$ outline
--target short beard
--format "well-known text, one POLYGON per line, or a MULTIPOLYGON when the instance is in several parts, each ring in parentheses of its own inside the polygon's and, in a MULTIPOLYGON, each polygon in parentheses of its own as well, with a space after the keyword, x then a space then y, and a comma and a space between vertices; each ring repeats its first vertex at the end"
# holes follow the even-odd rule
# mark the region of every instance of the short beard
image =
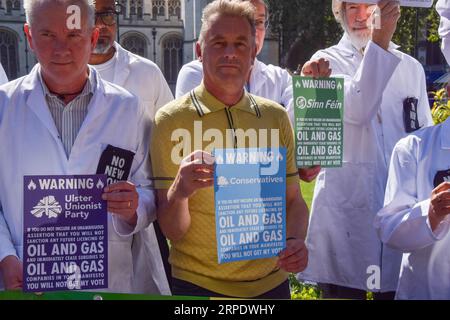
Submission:
POLYGON ((370 33, 364 34, 358 34, 355 32, 351 32, 353 31, 346 30, 346 31, 349 36, 350 40, 352 44, 358 51, 361 50, 366 47, 368 43, 371 39, 371 35, 370 33))
POLYGON ((107 54, 109 51, 113 46, 112 44, 106 41, 103 41, 99 39, 93 51, 94 54, 107 54))

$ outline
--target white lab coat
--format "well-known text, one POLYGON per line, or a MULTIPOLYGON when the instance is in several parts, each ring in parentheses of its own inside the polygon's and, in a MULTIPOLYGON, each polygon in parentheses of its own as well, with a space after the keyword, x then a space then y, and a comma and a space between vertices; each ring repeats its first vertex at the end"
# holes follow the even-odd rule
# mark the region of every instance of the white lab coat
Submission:
MULTIPOLYGON (((167 83, 162 73, 156 64, 149 60, 136 55, 122 48, 118 43, 113 43, 116 49, 114 70, 112 79, 107 78, 100 72, 102 78, 124 88, 138 97, 139 102, 146 112, 146 117, 152 122, 157 110, 169 102, 173 100, 173 96, 167 83)), ((134 236, 133 247, 134 276, 133 283, 133 292, 137 293, 171 295, 171 293, 165 272, 154 229, 153 223, 147 228, 138 233, 134 236)))
POLYGON ((1 85, 8 82, 8 79, 6 74, 0 62, 0 85, 1 85))
POLYGON ((448 64, 450 64, 450 0, 438 0, 436 5, 436 9, 441 17, 440 22, 439 30, 439 34, 442 39, 442 51, 446 59, 448 64))
POLYGON ((372 291, 392 291, 396 288, 401 257, 400 253, 384 247, 378 237, 372 224, 377 211, 382 207, 390 157, 395 143, 406 135, 403 119, 403 100, 408 97, 416 97, 418 101, 418 117, 420 126, 430 126, 432 122, 427 95, 424 70, 415 59, 391 47, 389 53, 370 41, 363 55, 352 46, 348 36, 344 35, 338 45, 318 52, 311 59, 324 57, 330 61, 332 76, 345 78, 344 115, 344 134, 343 167, 322 169, 317 178, 311 210, 311 217, 307 240, 309 251, 309 263, 307 268, 298 278, 317 282, 334 284, 363 290, 367 290, 368 267, 373 265, 381 267, 381 289, 368 288, 372 291))
MULTIPOLYGON (((263 97, 274 101, 288 109, 292 110, 293 98, 292 77, 287 71, 279 67, 272 65, 267 65, 256 59, 251 74, 249 92, 255 95, 263 97)), ((195 60, 183 66, 178 75, 176 87, 176 98, 178 98, 189 92, 200 84, 203 78, 203 67, 201 61, 195 60)))
POLYGON ((95 174, 102 150, 109 144, 135 152, 129 180, 137 185, 139 194, 138 221, 134 230, 127 224, 108 213, 108 275, 109 287, 107 291, 126 293, 131 292, 133 268, 131 251, 132 235, 146 227, 155 219, 154 193, 150 188, 150 169, 148 159, 148 140, 149 124, 143 116, 144 110, 139 106, 136 98, 123 89, 100 79, 92 68, 97 85, 89 106, 89 110, 74 144, 69 157, 67 157, 51 114, 48 108, 39 79, 40 64, 33 68, 30 74, 0 87, 0 144, 2 149, 0 167, 0 260, 11 254, 23 258, 23 175, 62 175, 95 174))
POLYGON ((383 242, 404 252, 402 262, 396 299, 450 299, 450 251, 449 217, 438 226, 434 233, 431 229, 428 218, 431 192, 435 188, 433 183, 436 172, 450 169, 450 118, 444 124, 424 129, 403 139, 396 145, 393 153, 390 167, 385 199, 385 207, 378 213, 374 223, 383 242))

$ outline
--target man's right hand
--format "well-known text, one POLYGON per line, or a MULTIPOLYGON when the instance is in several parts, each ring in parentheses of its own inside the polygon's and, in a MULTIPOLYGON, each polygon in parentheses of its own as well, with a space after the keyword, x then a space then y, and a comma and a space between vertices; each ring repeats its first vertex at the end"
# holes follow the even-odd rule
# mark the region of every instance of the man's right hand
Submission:
POLYGON ((23 266, 21 261, 17 257, 13 256, 6 256, 0 263, 0 268, 6 290, 21 290, 23 285, 23 266))
POLYGON ((300 65, 296 71, 296 74, 300 74, 303 76, 307 76, 317 78, 323 77, 327 78, 331 76, 332 71, 330 67, 329 61, 324 58, 319 58, 321 59, 312 60, 307 62, 302 66, 300 71, 300 65))
MULTIPOLYGON (((378 8, 374 14, 375 14, 377 10, 380 15, 379 18, 380 24, 378 27, 375 22, 375 27, 372 33, 372 41, 382 48, 388 51, 389 45, 396 30, 397 24, 400 17, 400 8, 399 1, 395 0, 383 0, 378 3, 378 8)), ((378 19, 374 15, 373 19, 378 19)))
POLYGON ((308 183, 314 180, 320 172, 321 168, 320 166, 311 166, 313 167, 303 168, 299 168, 298 171, 300 179, 308 183))
POLYGON ((177 200, 185 200, 192 196, 197 190, 213 186, 214 180, 213 181, 214 157, 210 154, 203 151, 194 151, 181 162, 180 167, 174 182, 168 192, 168 201, 177 200))
POLYGON ((432 230, 435 231, 438 226, 446 217, 446 216, 450 214, 450 182, 443 182, 433 190, 430 198, 429 217, 430 225, 432 230))

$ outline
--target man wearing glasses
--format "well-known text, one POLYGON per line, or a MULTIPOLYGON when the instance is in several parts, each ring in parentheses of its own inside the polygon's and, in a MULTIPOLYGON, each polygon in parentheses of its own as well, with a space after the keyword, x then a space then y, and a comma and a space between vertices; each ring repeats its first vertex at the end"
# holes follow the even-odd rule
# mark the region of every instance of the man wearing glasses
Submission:
MULTIPOLYGON (((122 87, 138 97, 140 103, 146 111, 146 117, 152 121, 157 110, 167 103, 173 100, 173 96, 167 83, 162 73, 156 64, 149 60, 134 54, 124 49, 115 41, 117 33, 117 19, 118 11, 114 0, 96 0, 95 24, 99 31, 99 38, 89 62, 99 72, 101 77, 106 80, 122 87)), ((160 294, 169 295, 170 291, 156 235, 155 231, 156 225, 152 223, 148 228, 136 234, 133 240, 133 264, 134 272, 133 289, 134 293, 160 294)), ((165 250, 167 244, 164 239, 159 239, 161 250, 165 250)))

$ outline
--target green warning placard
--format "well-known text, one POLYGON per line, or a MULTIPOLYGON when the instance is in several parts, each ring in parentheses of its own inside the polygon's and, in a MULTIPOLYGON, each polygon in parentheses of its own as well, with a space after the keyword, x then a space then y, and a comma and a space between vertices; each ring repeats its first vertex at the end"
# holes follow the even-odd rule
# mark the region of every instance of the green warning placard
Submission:
POLYGON ((295 120, 294 124, 296 136, 296 157, 297 167, 302 168, 317 165, 324 167, 342 167, 343 141, 343 123, 344 101, 344 80, 339 78, 320 78, 316 79, 308 77, 293 76, 294 96, 295 120))

